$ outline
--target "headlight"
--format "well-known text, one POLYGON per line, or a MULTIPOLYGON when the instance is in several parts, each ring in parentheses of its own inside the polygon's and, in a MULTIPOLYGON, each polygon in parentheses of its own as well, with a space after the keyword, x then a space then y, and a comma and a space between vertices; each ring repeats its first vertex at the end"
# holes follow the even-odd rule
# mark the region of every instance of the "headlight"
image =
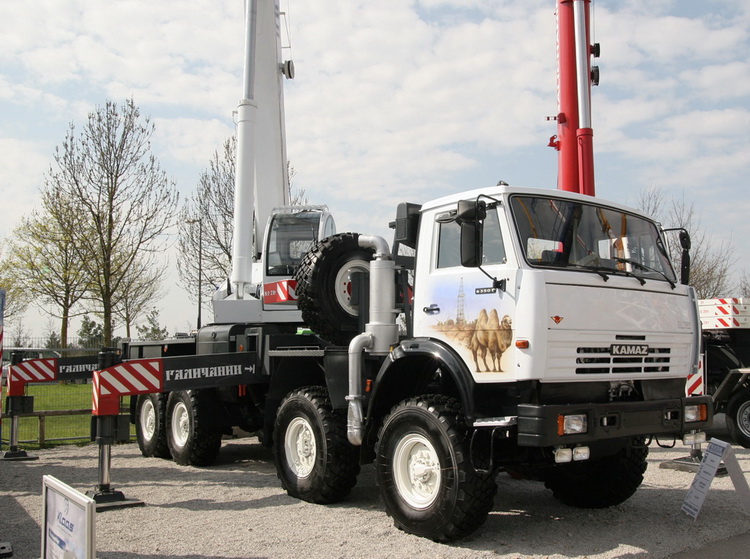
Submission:
POLYGON ((561 435, 581 434, 587 432, 587 418, 586 414, 573 414, 569 415, 558 415, 558 435, 563 436, 561 435))

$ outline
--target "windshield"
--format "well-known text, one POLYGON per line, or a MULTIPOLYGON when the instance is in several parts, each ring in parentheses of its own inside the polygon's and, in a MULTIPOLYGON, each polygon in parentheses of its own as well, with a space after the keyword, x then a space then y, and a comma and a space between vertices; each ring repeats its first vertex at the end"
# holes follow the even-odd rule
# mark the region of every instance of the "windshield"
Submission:
POLYGON ((511 206, 526 261, 532 266, 562 268, 608 274, 624 274, 636 276, 640 279, 656 279, 673 283, 676 279, 659 232, 654 223, 632 214, 613 209, 574 201, 534 196, 515 195, 511 197, 511 206))
POLYGON ((266 272, 268 276, 290 276, 294 274, 302 258, 316 240, 321 216, 321 212, 300 212, 295 214, 275 214, 272 219, 267 251, 267 268, 266 272))

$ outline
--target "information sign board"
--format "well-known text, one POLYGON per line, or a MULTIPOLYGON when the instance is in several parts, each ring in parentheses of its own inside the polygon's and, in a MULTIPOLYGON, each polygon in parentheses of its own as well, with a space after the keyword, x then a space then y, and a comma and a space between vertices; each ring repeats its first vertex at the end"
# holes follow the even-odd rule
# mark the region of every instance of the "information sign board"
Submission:
POLYGON ((42 550, 41 559, 95 559, 95 520, 96 504, 94 500, 51 476, 45 475, 43 481, 42 550))

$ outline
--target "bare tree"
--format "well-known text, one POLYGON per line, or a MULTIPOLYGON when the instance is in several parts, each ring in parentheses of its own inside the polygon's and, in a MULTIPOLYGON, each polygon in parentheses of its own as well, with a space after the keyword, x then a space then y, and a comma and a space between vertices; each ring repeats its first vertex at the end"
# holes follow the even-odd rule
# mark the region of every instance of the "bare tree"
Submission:
POLYGON ((747 271, 743 271, 740 278, 739 292, 742 297, 750 297, 750 275, 747 271))
MULTIPOLYGON (((214 152, 208 168, 201 173, 196 190, 188 200, 180 213, 178 247, 179 256, 177 264, 181 283, 193 301, 198 299, 199 283, 202 301, 208 301, 215 290, 226 281, 231 271, 231 264, 233 231, 236 137, 230 137, 224 143, 222 150, 214 152)), ((287 164, 291 205, 307 205, 308 201, 304 190, 293 186, 292 180, 296 173, 291 164, 287 164)))
MULTIPOLYGON (((639 194, 636 204, 638 208, 659 220, 667 228, 685 228, 691 236, 691 264, 690 283, 696 290, 698 297, 702 299, 725 296, 732 291, 731 270, 736 261, 732 248, 731 241, 721 241, 717 243, 701 229, 700 217, 697 213, 693 203, 688 203, 683 196, 679 199, 675 198, 668 202, 663 191, 655 187, 650 187, 639 194)), ((680 262, 681 249, 677 236, 673 235, 666 238, 672 262, 680 262)))
POLYGON ((42 194, 45 205, 77 217, 69 234, 80 263, 90 280, 89 293, 98 314, 102 316, 104 344, 111 345, 115 307, 128 283, 128 279, 140 255, 162 249, 166 241, 158 238, 173 224, 177 208, 178 194, 174 184, 162 170, 151 150, 151 141, 155 128, 148 117, 142 118, 132 99, 118 107, 112 100, 90 114, 82 132, 78 135, 72 123, 63 144, 55 150, 55 166, 50 169, 42 194))
POLYGON ((165 269, 157 264, 153 254, 145 253, 134 261, 133 265, 123 280, 122 288, 117 295, 117 300, 114 306, 114 313, 122 322, 125 327, 127 338, 131 338, 131 327, 139 317, 145 315, 154 301, 160 299, 163 295, 161 285, 165 275, 165 269))
POLYGON ((201 283, 201 300, 210 300, 210 296, 229 275, 231 265, 236 139, 232 137, 225 141, 222 152, 215 151, 209 163, 209 168, 201 173, 196 190, 186 203, 180 215, 178 230, 178 269, 181 281, 192 300, 197 300, 198 284, 201 283))

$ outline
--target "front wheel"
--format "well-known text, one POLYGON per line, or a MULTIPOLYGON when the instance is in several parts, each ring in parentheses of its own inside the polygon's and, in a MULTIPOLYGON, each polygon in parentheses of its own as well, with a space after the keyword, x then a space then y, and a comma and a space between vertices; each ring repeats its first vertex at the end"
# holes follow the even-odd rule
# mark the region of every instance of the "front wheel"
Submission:
POLYGON ((166 420, 167 394, 142 394, 137 397, 136 410, 136 433, 138 445, 144 457, 172 458, 167 441, 166 420))
POLYGON ((409 399, 398 404, 385 419, 379 435, 376 450, 376 467, 378 483, 387 513, 393 518, 395 526, 402 530, 438 541, 446 541, 466 536, 483 524, 492 507, 497 487, 493 475, 476 472, 470 463, 466 434, 461 407, 455 399, 440 395, 433 395, 409 399))
POLYGON ((215 408, 209 395, 203 391, 176 391, 170 393, 167 403, 167 416, 166 420, 168 445, 174 461, 181 465, 207 466, 213 463, 218 455, 221 445, 221 432, 212 426, 212 419, 211 415, 215 408))
POLYGON ((750 388, 745 388, 735 393, 729 400, 726 411, 727 421, 732 439, 745 448, 750 448, 750 388))
POLYGON ((284 488, 290 496, 314 503, 334 503, 344 498, 354 486, 360 469, 357 450, 347 439, 344 414, 332 411, 326 388, 321 387, 309 387, 292 391, 282 402, 279 408, 274 428, 274 454, 277 474, 284 488))
POLYGON ((632 496, 643 481, 643 474, 647 467, 648 450, 641 436, 624 442, 623 448, 614 454, 598 458, 593 457, 585 461, 560 464, 551 467, 545 478, 545 486, 552 491, 555 498, 572 507, 598 509, 618 505, 632 496))

